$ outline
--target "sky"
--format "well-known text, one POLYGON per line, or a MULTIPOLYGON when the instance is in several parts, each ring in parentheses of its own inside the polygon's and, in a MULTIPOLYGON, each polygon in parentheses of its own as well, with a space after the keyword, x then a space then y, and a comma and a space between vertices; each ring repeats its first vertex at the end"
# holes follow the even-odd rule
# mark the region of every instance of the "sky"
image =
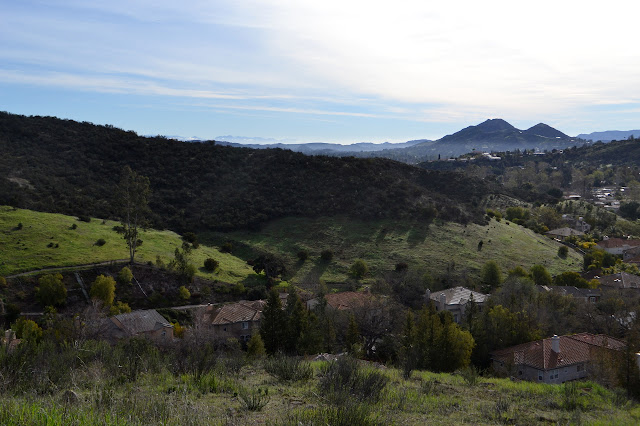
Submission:
POLYGON ((502 118, 523 130, 542 121, 572 136, 593 131, 640 129, 640 53, 636 21, 640 11, 640 3, 627 0, 591 1, 471 1, 281 0, 94 0, 0 0, 0 110, 18 114, 50 116, 110 125, 144 134, 214 139, 222 135, 263 138, 288 142, 399 142, 416 139, 435 139, 491 118, 502 118))

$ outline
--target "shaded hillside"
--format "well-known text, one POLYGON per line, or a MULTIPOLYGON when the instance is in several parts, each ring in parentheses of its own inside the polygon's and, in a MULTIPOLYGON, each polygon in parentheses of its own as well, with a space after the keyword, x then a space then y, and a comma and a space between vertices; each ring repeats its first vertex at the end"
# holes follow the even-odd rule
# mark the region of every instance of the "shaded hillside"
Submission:
POLYGON ((580 134, 576 137, 587 140, 596 141, 608 142, 614 140, 621 140, 629 138, 629 137, 640 138, 640 130, 636 129, 637 130, 619 131, 614 130, 594 132, 587 134, 580 134))
POLYGON ((310 217, 343 214, 360 218, 413 218, 428 221, 435 216, 465 223, 471 220, 482 221, 482 213, 475 205, 489 190, 485 183, 454 173, 428 171, 384 159, 337 158, 305 155, 281 149, 255 150, 218 146, 213 143, 186 143, 160 138, 147 138, 115 128, 48 117, 27 117, 0 112, 0 203, 44 211, 113 218, 118 214, 114 204, 114 190, 123 167, 127 164, 138 173, 150 177, 152 189, 151 207, 154 213, 154 225, 179 230, 230 229, 256 226, 276 218, 288 216, 310 217))

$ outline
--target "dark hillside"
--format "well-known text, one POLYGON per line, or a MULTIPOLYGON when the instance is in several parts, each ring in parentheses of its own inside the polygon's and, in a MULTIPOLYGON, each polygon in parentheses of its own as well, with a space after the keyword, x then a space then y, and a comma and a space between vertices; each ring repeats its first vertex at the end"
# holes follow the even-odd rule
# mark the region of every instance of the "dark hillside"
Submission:
POLYGON ((212 142, 184 143, 159 137, 147 138, 109 126, 102 126, 48 117, 27 117, 0 112, 0 203, 37 210, 77 215, 83 214, 101 217, 116 217, 113 195, 123 166, 128 165, 138 173, 149 177, 152 185, 151 207, 155 214, 154 225, 179 230, 230 229, 256 226, 276 218, 288 216, 316 217, 343 214, 363 219, 390 217, 430 220, 435 214, 444 219, 466 222, 471 220, 482 221, 482 213, 473 205, 490 191, 481 181, 466 178, 457 173, 427 171, 385 159, 364 159, 311 156, 280 149, 257 150, 219 146, 212 142))

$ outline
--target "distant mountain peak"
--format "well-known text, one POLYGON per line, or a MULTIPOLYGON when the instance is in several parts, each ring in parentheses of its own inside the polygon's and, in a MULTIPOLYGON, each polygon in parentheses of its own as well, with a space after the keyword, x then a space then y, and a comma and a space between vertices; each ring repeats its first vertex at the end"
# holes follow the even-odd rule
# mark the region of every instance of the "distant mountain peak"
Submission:
POLYGON ((476 126, 475 125, 476 129, 481 130, 487 132, 492 132, 506 130, 513 130, 516 128, 506 121, 502 119, 488 119, 480 124, 476 126))
POLYGON ((551 138, 557 138, 568 139, 569 136, 554 128, 546 124, 542 123, 539 123, 524 131, 524 133, 551 138))

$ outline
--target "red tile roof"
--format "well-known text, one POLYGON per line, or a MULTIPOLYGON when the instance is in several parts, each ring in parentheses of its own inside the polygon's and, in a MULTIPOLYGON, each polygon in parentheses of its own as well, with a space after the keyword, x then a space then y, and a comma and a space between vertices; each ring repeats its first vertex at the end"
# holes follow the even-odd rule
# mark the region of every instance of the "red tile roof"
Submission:
POLYGON ((603 240, 597 243, 598 246, 602 248, 616 248, 628 246, 629 247, 635 247, 640 246, 640 240, 634 239, 609 238, 610 239, 603 240))
POLYGON ((333 293, 325 296, 328 305, 337 310, 346 310, 355 309, 365 305, 372 299, 372 295, 367 292, 342 292, 340 293, 333 293))
POLYGON ((494 360, 513 363, 515 365, 527 365, 540 370, 545 370, 568 366, 573 364, 590 361, 592 355, 591 350, 595 348, 604 348, 614 350, 619 350, 626 346, 624 342, 606 335, 593 335, 589 333, 581 333, 576 335, 560 336, 559 344, 560 350, 558 354, 552 350, 552 338, 544 339, 519 345, 493 352, 492 356, 494 360))
POLYGON ((250 321, 259 321, 266 301, 260 300, 256 301, 242 301, 235 303, 224 305, 221 307, 214 313, 212 323, 214 325, 219 325, 250 321))

